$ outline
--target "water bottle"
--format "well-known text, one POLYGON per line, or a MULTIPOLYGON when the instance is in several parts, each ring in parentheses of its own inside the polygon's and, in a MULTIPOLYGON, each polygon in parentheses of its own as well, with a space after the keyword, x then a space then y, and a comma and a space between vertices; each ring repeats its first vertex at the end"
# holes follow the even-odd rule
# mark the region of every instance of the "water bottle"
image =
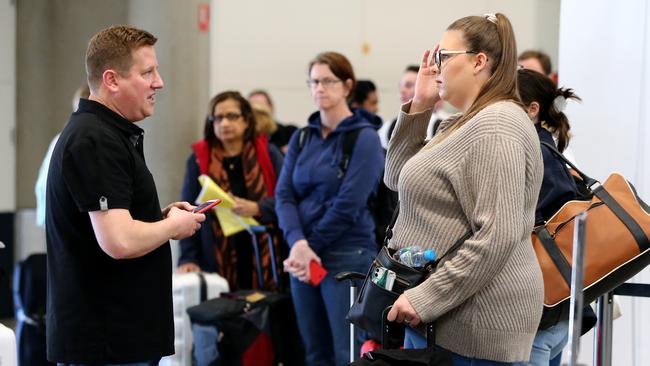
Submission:
POLYGON ((416 251, 410 250, 403 252, 400 257, 400 262, 403 264, 413 268, 418 268, 423 267, 429 262, 435 260, 436 256, 436 252, 430 249, 428 250, 420 250, 416 251))
POLYGON ((420 246, 416 245, 414 246, 410 246, 404 247, 400 249, 393 254, 393 258, 398 261, 401 261, 400 258, 401 257, 403 253, 410 251, 417 252, 422 250, 420 246))

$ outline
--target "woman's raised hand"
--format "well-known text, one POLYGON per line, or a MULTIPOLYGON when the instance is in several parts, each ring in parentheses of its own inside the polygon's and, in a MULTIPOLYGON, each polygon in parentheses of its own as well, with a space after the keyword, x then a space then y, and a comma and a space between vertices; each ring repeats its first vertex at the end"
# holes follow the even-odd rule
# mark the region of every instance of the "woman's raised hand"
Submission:
POLYGON ((438 83, 436 81, 439 71, 434 60, 434 54, 439 49, 437 45, 433 52, 429 49, 425 50, 420 66, 415 85, 415 92, 409 113, 416 113, 424 111, 428 109, 432 109, 438 100, 440 100, 438 83))

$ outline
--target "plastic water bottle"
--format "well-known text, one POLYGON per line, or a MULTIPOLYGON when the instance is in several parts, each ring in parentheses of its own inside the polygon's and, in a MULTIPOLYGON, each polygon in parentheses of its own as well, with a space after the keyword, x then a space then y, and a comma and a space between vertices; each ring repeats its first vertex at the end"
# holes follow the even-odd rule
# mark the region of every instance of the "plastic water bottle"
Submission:
POLYGON ((404 251, 400 256, 400 262, 405 265, 409 266, 413 268, 418 268, 423 267, 429 262, 435 260, 436 256, 436 252, 430 249, 428 250, 420 250, 416 251, 412 250, 404 251))
POLYGON ((410 246, 404 247, 400 249, 393 254, 393 258, 396 260, 401 262, 400 256, 401 257, 403 253, 410 251, 416 252, 421 251, 422 251, 421 247, 417 245, 413 246, 410 246))

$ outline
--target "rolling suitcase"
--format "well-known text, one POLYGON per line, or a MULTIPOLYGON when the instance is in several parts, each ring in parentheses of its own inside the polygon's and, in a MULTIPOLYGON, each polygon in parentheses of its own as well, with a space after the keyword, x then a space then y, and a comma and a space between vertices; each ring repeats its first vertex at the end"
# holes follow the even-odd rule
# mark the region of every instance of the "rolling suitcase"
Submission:
POLYGON ((226 280, 222 276, 212 273, 174 273, 172 279, 174 320, 175 336, 174 344, 175 350, 175 354, 161 359, 160 366, 192 366, 192 352, 193 340, 190 321, 186 312, 187 308, 197 305, 209 299, 217 298, 222 293, 229 291, 229 286, 226 280))

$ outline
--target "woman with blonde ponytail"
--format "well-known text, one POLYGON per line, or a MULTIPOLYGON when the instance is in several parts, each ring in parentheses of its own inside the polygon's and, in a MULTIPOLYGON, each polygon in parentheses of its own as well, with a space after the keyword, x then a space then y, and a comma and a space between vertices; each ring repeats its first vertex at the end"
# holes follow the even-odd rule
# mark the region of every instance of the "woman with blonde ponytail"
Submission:
POLYGON ((396 127, 388 148, 385 180, 388 187, 399 192, 400 209, 390 246, 395 249, 416 245, 437 251, 439 257, 448 252, 455 242, 466 237, 458 249, 452 252, 422 284, 408 290, 396 300, 387 318, 408 324, 404 345, 413 349, 427 346, 418 324, 436 322, 436 345, 453 353, 454 365, 508 365, 528 360, 543 306, 543 285, 541 273, 530 239, 535 217, 535 209, 543 173, 539 141, 535 129, 522 106, 517 93, 517 54, 514 34, 509 19, 501 13, 461 18, 451 24, 434 50, 426 50, 420 66, 413 99, 402 106, 396 127), (433 139, 424 145, 427 126, 434 105, 441 98, 459 109, 460 113, 442 122, 433 139))

